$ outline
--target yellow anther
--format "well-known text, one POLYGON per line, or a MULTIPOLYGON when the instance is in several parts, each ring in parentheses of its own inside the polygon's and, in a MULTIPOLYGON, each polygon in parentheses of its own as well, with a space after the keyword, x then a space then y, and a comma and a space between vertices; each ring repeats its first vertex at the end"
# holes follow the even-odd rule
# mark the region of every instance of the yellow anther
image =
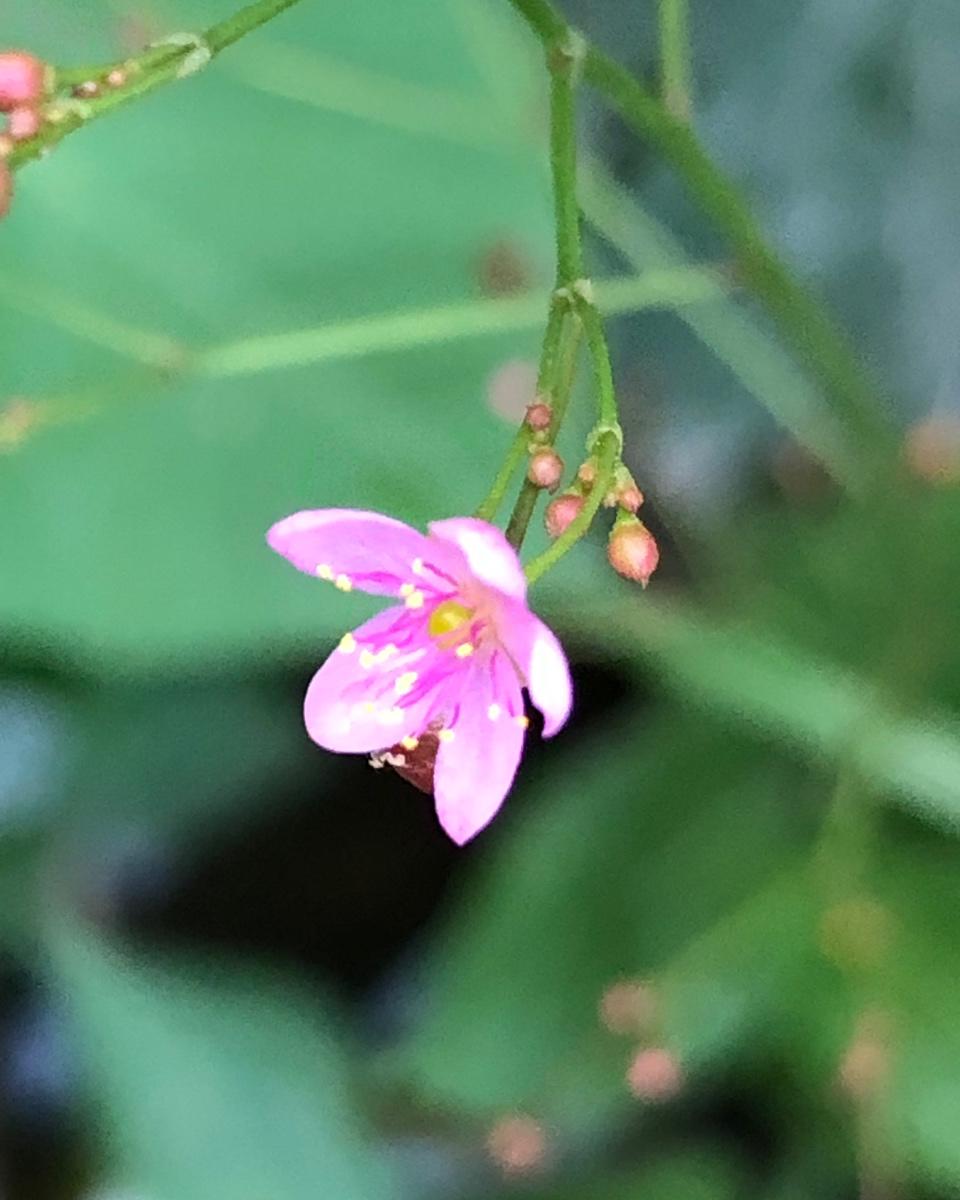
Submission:
POLYGON ((416 589, 414 584, 408 582, 403 584, 402 584, 399 590, 399 595, 404 598, 411 596, 416 589))
POLYGON ((411 692, 419 677, 417 672, 413 671, 409 671, 402 674, 395 680, 394 687, 395 692, 399 695, 406 695, 411 692))
POLYGON ((350 592, 353 586, 352 582, 346 574, 338 574, 335 580, 335 587, 344 592, 350 592))
POLYGON ((421 575, 424 570, 424 563, 422 558, 418 557, 412 561, 411 568, 414 575, 421 575))
POLYGON ((348 632, 341 638, 338 649, 342 652, 348 654, 353 653, 357 647, 357 643, 353 634, 348 632))
POLYGON ((408 609, 418 609, 423 607, 425 600, 423 592, 419 590, 415 589, 406 597, 405 604, 408 609))
POLYGON ((334 573, 331 567, 328 564, 322 563, 317 565, 316 570, 316 575, 321 579, 328 581, 332 581, 334 578, 334 573))
POLYGON ((502 711, 500 705, 496 703, 491 703, 487 711, 488 718, 492 721, 497 721, 501 715, 502 711))
POLYGON ((471 620, 474 611, 456 601, 448 600, 438 605, 431 614, 428 623, 428 633, 435 638, 439 638, 456 631, 471 620))
POLYGON ((377 663, 385 661, 395 654, 397 653, 397 646, 392 643, 388 643, 375 655, 377 663))
POLYGON ((441 729, 437 735, 439 741, 446 743, 452 742, 454 740, 455 734, 452 729, 441 729))
POLYGON ((406 751, 414 751, 419 746, 419 738, 412 736, 406 736, 401 740, 400 744, 406 751))
POLYGON ((466 658, 470 656, 474 653, 474 647, 472 643, 464 642, 456 647, 455 653, 458 658, 466 658))
POLYGON ((528 717, 524 715, 515 718, 515 722, 520 728, 526 730, 529 726, 530 722, 528 717))
POLYGON ((360 707, 362 712, 371 716, 376 710, 376 704, 370 701, 361 703, 360 707))
POLYGON ((359 662, 362 669, 369 669, 376 665, 378 657, 367 648, 361 651, 359 662))

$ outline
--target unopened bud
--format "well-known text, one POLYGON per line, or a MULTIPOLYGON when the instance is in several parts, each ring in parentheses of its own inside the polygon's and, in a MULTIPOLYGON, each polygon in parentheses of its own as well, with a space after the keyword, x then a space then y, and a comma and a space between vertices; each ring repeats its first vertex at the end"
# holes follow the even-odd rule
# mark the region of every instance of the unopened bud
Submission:
POLYGON ((608 559, 616 571, 626 578, 639 582, 645 588, 659 561, 659 550, 655 539, 643 523, 634 518, 627 521, 618 522, 611 533, 608 544, 608 559))
POLYGON ((124 87, 128 81, 128 74, 123 68, 115 68, 110 71, 106 77, 106 83, 112 88, 116 89, 124 87))
POLYGON ((6 215, 9 209, 13 194, 13 176, 9 167, 4 159, 0 157, 0 218, 6 215))
POLYGON ((663 1102, 675 1096, 681 1090, 683 1078, 679 1062, 673 1053, 662 1047, 644 1049, 637 1053, 630 1064, 627 1074, 627 1083, 630 1090, 636 1098, 654 1102, 663 1102))
POLYGON ((621 489, 618 495, 618 500, 620 507, 634 515, 644 503, 644 498, 643 494, 635 484, 629 484, 621 489))
POLYGON ((563 476, 564 464, 557 452, 549 448, 544 448, 534 452, 530 459, 527 474, 527 479, 537 487, 551 491, 555 490, 559 485, 563 476))
POLYGON ((7 112, 20 106, 37 104, 44 96, 47 65, 33 55, 22 51, 9 51, 0 53, 0 111, 7 112))
POLYGON ((592 487, 596 480, 597 476, 597 468, 595 460, 587 459, 578 469, 577 476, 580 482, 588 489, 592 487))
POLYGON ((72 95, 79 99, 92 99, 97 97, 100 93, 100 84, 95 80, 87 80, 74 86, 72 90, 72 95))
POLYGON ((26 106, 22 106, 13 109, 8 117, 7 132, 14 141, 22 141, 32 138, 39 132, 42 122, 41 114, 37 108, 26 106))
POLYGON ((547 506, 544 516, 545 527, 549 535, 554 538, 560 536, 580 513, 584 504, 583 496, 570 492, 562 494, 551 501, 547 506))
POLYGON ((552 407, 547 403, 539 401, 528 406, 525 419, 528 427, 537 432, 542 432, 549 429, 553 416, 552 407))

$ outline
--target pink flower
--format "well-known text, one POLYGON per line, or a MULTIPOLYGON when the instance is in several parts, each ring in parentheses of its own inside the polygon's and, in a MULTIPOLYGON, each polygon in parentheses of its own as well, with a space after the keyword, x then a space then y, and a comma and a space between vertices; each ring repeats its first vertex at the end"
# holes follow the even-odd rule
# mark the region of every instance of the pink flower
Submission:
POLYGON ((308 685, 304 710, 307 733, 318 745, 335 752, 374 753, 396 744, 412 749, 431 726, 439 732, 434 784, 436 811, 445 832, 460 845, 490 823, 509 791, 518 766, 527 725, 521 687, 544 716, 544 736, 553 736, 567 720, 573 699, 567 659, 555 635, 526 606, 526 580, 516 554, 499 529, 477 518, 452 518, 432 523, 427 536, 396 520, 373 512, 328 509, 299 512, 275 524, 268 533, 268 544, 304 572, 329 581, 345 592, 356 589, 401 600, 345 636, 308 685))

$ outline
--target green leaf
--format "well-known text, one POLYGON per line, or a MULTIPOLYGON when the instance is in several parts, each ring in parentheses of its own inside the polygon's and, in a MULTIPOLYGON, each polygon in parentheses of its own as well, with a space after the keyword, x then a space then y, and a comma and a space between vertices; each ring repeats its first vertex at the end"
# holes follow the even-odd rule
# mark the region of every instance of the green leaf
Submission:
POLYGON ((343 1053, 333 1024, 308 997, 270 977, 155 965, 103 943, 88 929, 62 922, 51 930, 52 966, 103 1114, 105 1143, 123 1177, 147 1195, 192 1200, 314 1200, 319 1194, 345 1200, 374 1200, 394 1194, 384 1170, 367 1144, 354 1106, 343 1053))
MULTIPOLYGON (((56 413, 79 419, 38 430, 0 464, 0 558, 4 563, 0 625, 51 646, 69 644, 95 668, 174 669, 187 659, 232 657, 272 644, 332 637, 363 616, 353 602, 296 575, 264 547, 267 525, 297 508, 336 505, 386 510, 415 523, 475 508, 513 431, 486 403, 486 377, 507 358, 536 353, 537 331, 233 380, 196 379, 176 364, 163 387, 154 366, 131 368, 101 343, 122 340, 118 323, 130 325, 129 353, 154 358, 158 337, 186 345, 221 343, 370 315, 458 303, 482 296, 481 262, 498 244, 511 246, 530 285, 549 286, 549 194, 535 158, 500 140, 486 146, 443 141, 259 94, 215 66, 69 138, 46 163, 24 169, 0 250, 0 268, 30 282, 32 291, 6 342, 5 389, 34 399, 57 395, 56 413), (86 305, 104 314, 91 339, 86 305)), ((302 4, 276 24, 284 39, 367 70, 391 67, 421 86, 461 90, 499 128, 453 9, 424 0, 405 5, 403 19, 375 0, 330 11, 302 4)), ((66 0, 52 7, 52 29, 68 25, 66 0)), ((223 10, 210 3, 191 22, 223 10)))

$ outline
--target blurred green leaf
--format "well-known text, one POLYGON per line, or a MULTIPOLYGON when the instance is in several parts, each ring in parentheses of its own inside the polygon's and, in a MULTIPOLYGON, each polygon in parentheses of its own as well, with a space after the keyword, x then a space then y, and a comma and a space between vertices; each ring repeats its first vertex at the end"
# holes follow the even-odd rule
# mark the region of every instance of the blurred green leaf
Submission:
POLYGON ((599 1178, 587 1177, 575 1182, 554 1184, 547 1189, 532 1189, 528 1186, 516 1194, 532 1200, 734 1200, 743 1195, 744 1180, 734 1160, 723 1152, 694 1144, 672 1154, 666 1154, 635 1169, 599 1178))
MULTIPOLYGON (((70 642, 93 666, 112 671, 116 663, 173 668, 189 656, 210 659, 311 636, 330 638, 359 615, 340 596, 298 578, 264 548, 268 524, 298 507, 344 505, 384 509, 415 523, 476 506, 512 428, 485 401, 485 379, 506 358, 536 352, 537 332, 305 369, 279 378, 175 382, 158 393, 151 373, 118 375, 118 359, 65 331, 64 305, 92 303, 109 326, 115 315, 134 328, 168 340, 208 343, 325 324, 340 319, 460 302, 483 293, 489 254, 504 247, 529 285, 548 282, 550 209, 548 189, 536 161, 517 149, 444 143, 257 94, 215 67, 67 140, 49 161, 23 171, 0 251, 0 267, 30 281, 33 294, 57 297, 58 323, 15 317, 17 353, 9 356, 4 390, 32 397, 99 386, 105 407, 94 419, 40 431, 0 464, 1 622, 6 629, 57 647, 70 642)), ((485 92, 454 10, 423 0, 405 6, 403 20, 374 0, 334 10, 302 5, 283 18, 284 37, 364 69, 382 69, 385 57, 412 83, 458 90, 483 107, 485 92)), ((33 23, 20 14, 25 43, 48 18, 54 30, 71 22, 48 17, 46 4, 33 23)), ((106 46, 117 31, 101 9, 98 28, 106 46)), ((224 6, 192 6, 190 26, 224 6)), ((530 81, 517 80, 521 101, 530 81)), ((75 52, 67 41, 55 57, 75 52)))
MULTIPOLYGON (((471 1110, 493 1110, 517 1105, 562 1121, 597 1123, 628 1098, 623 1078, 631 1047, 600 1028, 599 1005, 605 990, 619 979, 659 973, 708 929, 758 891, 803 844, 805 819, 796 778, 773 762, 758 768, 750 745, 708 727, 659 723, 609 731, 600 743, 541 784, 541 803, 512 833, 453 912, 444 936, 431 956, 427 978, 429 1006, 423 1023, 394 1065, 425 1094, 471 1110)), ((751 926, 753 952, 761 959, 769 955, 767 923, 763 937, 751 926)), ((737 975, 740 991, 770 987, 764 976, 737 975)), ((731 1027, 724 1028, 725 1048, 733 1045, 731 1027)), ((728 946, 718 937, 718 954, 728 946)))
POLYGON ((335 1028, 313 1000, 269 977, 158 966, 104 944, 88 929, 64 922, 51 931, 52 963, 94 1090, 103 1108, 105 1145, 125 1177, 146 1195, 191 1200, 314 1200, 319 1194, 343 1200, 373 1200, 393 1194, 386 1174, 363 1136, 335 1028))

